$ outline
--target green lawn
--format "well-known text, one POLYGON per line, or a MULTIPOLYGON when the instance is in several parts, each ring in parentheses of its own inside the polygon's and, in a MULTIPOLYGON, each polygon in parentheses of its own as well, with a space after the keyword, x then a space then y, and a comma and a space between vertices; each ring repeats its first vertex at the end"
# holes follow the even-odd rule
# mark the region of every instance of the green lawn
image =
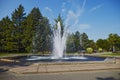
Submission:
MULTIPOLYGON (((4 57, 5 55, 5 57, 14 56, 22 56, 29 55, 33 55, 30 53, 0 53, 0 57, 4 57)), ((43 55, 42 52, 38 52, 40 53, 34 54, 37 55, 43 55)), ((47 55, 47 53, 50 54, 50 52, 45 52, 44 55, 47 55)))
POLYGON ((24 55, 28 55, 30 53, 0 53, 0 57, 5 56, 11 56, 24 55))
POLYGON ((100 55, 105 56, 110 56, 111 57, 120 56, 120 53, 105 53, 100 55))
MULTIPOLYGON (((30 55, 30 53, 0 53, 0 57, 7 56, 13 56, 26 55, 30 55)), ((109 57, 107 56, 111 57, 118 56, 120 57, 120 53, 109 53, 105 52, 107 53, 99 54, 100 56, 104 56, 109 57)), ((71 54, 78 55, 78 53, 68 53, 66 54, 71 54)), ((39 54, 40 54, 40 53, 39 52, 39 54)))

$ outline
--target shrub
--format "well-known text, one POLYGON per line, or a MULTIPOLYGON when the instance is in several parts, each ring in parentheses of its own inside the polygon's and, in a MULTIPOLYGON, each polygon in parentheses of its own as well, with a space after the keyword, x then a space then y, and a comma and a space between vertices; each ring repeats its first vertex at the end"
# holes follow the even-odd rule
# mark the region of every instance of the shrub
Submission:
POLYGON ((90 53, 90 55, 93 51, 93 49, 91 48, 87 48, 87 53, 90 53))
POLYGON ((104 50, 101 48, 99 48, 98 51, 101 52, 104 50))

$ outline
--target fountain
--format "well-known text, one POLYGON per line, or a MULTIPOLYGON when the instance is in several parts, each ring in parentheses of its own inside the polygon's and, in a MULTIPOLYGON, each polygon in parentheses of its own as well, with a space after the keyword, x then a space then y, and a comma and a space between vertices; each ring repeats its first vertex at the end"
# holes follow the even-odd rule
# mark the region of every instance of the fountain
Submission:
POLYGON ((102 60, 104 59, 94 57, 86 56, 82 55, 84 56, 76 55, 78 56, 73 55, 69 56, 65 56, 66 43, 67 37, 67 32, 65 29, 64 32, 65 33, 61 34, 61 26, 59 20, 56 27, 53 31, 53 51, 52 55, 46 56, 30 56, 32 57, 25 59, 28 61, 35 61, 50 62, 56 62, 60 61, 58 62, 65 61, 71 61, 69 62, 78 61, 90 61, 94 60, 92 61, 98 60, 102 60))
POLYGON ((88 59, 86 57, 82 56, 65 56, 66 43, 67 37, 67 32, 65 29, 62 35, 61 32, 61 26, 59 20, 56 27, 53 31, 53 52, 51 56, 32 56, 26 60, 43 60, 41 61, 45 60, 50 61, 52 60, 57 61, 57 60, 62 61, 60 60, 64 61, 68 60, 67 61, 71 60, 69 61, 73 60, 86 59, 88 59))
POLYGON ((58 20, 57 27, 54 31, 53 34, 54 35, 53 39, 53 43, 54 47, 53 50, 53 54, 52 58, 55 59, 59 59, 63 57, 65 51, 66 45, 66 43, 67 35, 65 31, 61 37, 61 26, 59 21, 58 20))

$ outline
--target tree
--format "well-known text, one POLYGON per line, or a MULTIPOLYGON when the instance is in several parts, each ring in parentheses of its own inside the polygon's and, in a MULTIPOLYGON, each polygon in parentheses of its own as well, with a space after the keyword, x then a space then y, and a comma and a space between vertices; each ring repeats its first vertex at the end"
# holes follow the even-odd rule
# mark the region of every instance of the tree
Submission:
POLYGON ((28 52, 31 48, 32 49, 32 53, 36 53, 42 50, 41 49, 41 48, 43 40, 42 41, 43 38, 42 37, 43 33, 42 35, 43 30, 43 26, 39 24, 41 24, 43 20, 43 17, 39 9, 39 8, 34 7, 31 11, 27 18, 27 28, 30 28, 25 32, 30 32, 31 31, 33 32, 28 35, 25 36, 28 36, 28 40, 30 37, 29 43, 32 43, 30 44, 26 44, 27 46, 28 52))
POLYGON ((76 31, 74 37, 75 49, 76 52, 80 50, 81 47, 80 42, 80 32, 78 31, 76 31))
POLYGON ((57 29, 57 23, 60 22, 61 28, 61 38, 63 36, 64 30, 65 24, 64 26, 64 21, 59 13, 57 20, 56 18, 55 20, 56 24, 55 26, 57 29))
POLYGON ((112 52, 116 52, 116 48, 120 45, 120 36, 116 34, 109 34, 108 40, 111 46, 112 50, 112 52))
POLYGON ((88 40, 88 47, 90 47, 94 50, 96 50, 96 45, 94 41, 92 40, 88 40))
POLYGON ((15 37, 14 37, 16 40, 18 48, 18 52, 20 52, 24 51, 24 48, 22 44, 22 39, 24 34, 23 33, 23 25, 25 18, 24 7, 21 5, 19 5, 19 7, 13 11, 12 16, 12 21, 14 24, 14 29, 15 27, 14 34, 15 37))
POLYGON ((5 52, 11 52, 16 51, 16 46, 17 48, 16 43, 15 41, 14 43, 14 34, 13 36, 14 33, 13 32, 14 26, 12 22, 9 18, 8 16, 4 18, 3 18, 0 23, 1 27, 0 31, 0 35, 1 39, 0 37, 1 50, 5 52))
POLYGON ((38 26, 36 28, 36 38, 34 39, 38 40, 35 42, 37 42, 37 46, 36 46, 38 50, 39 50, 44 54, 45 51, 49 51, 51 46, 50 47, 51 43, 51 30, 50 26, 49 21, 46 17, 43 17, 43 18, 40 22, 38 26))
POLYGON ((110 46, 109 48, 110 45, 107 39, 98 39, 96 42, 97 48, 101 48, 106 51, 109 51, 110 46))
POLYGON ((89 42, 88 44, 89 40, 88 37, 86 33, 82 33, 81 36, 81 40, 82 38, 81 42, 83 49, 85 49, 89 47, 89 42))
POLYGON ((42 37, 46 38, 44 40, 43 48, 44 46, 44 51, 52 51, 51 45, 52 47, 52 41, 51 43, 52 39, 52 37, 51 39, 52 32, 50 24, 48 19, 46 18, 48 17, 43 17, 44 31, 43 35, 45 35, 42 37))
POLYGON ((74 52, 75 52, 75 48, 74 37, 74 33, 70 34, 69 32, 68 37, 66 43, 66 51, 67 53, 74 52))
POLYGON ((24 43, 26 46, 27 51, 29 51, 31 49, 33 53, 35 53, 42 52, 44 55, 44 52, 49 50, 50 49, 51 41, 50 43, 51 35, 50 37, 51 33, 51 29, 50 27, 49 20, 45 17, 43 17, 39 9, 39 8, 34 7, 31 11, 29 15, 28 14, 26 22, 27 24, 26 31, 24 32, 29 33, 29 34, 24 35, 26 36, 26 40, 25 38, 24 43), (29 43, 31 44, 26 44, 26 42, 29 43))
POLYGON ((74 34, 73 32, 72 34, 68 34, 67 45, 66 43, 67 48, 66 46, 66 52, 75 52, 76 51, 75 47, 74 34))
POLYGON ((34 7, 28 15, 25 21, 26 28, 25 26, 24 29, 24 37, 22 42, 24 46, 26 51, 28 52, 37 53, 37 51, 39 51, 37 48, 36 37, 35 37, 37 33, 36 34, 37 26, 39 26, 39 24, 42 19, 42 15, 39 9, 39 8, 34 7))
POLYGON ((78 32, 77 30, 74 35, 74 33, 70 34, 69 35, 68 39, 67 40, 67 52, 76 52, 81 50, 85 50, 89 47, 93 48, 94 50, 96 47, 96 46, 93 40, 89 40, 87 34, 85 33, 80 34, 79 30, 78 32))

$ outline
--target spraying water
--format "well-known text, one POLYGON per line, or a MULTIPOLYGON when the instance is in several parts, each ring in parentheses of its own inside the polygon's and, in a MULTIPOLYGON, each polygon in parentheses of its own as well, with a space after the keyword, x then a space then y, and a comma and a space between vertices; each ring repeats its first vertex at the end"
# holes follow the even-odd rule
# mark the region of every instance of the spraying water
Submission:
POLYGON ((53 47, 54 45, 53 50, 53 54, 52 58, 55 59, 59 59, 63 57, 65 52, 66 46, 66 44, 67 34, 65 30, 62 36, 61 33, 61 26, 59 21, 58 20, 57 27, 53 32, 54 37, 53 38, 53 47))
MULTIPOLYGON (((53 30, 53 51, 52 56, 32 56, 29 58, 25 60, 27 60, 31 61, 36 60, 40 60, 44 61, 45 59, 45 61, 54 60, 52 61, 57 60, 66 60, 64 61, 69 60, 67 61, 71 60, 75 60, 73 61, 78 60, 84 60, 89 59, 83 56, 66 56, 64 57, 66 49, 66 45, 67 35, 68 37, 67 33, 67 29, 64 29, 63 34, 61 34, 61 26, 59 21, 58 21, 56 29, 53 30)), ((36 38, 39 36, 36 35, 34 40, 33 43, 34 47, 33 51, 35 54, 37 46, 36 45, 36 38)))

